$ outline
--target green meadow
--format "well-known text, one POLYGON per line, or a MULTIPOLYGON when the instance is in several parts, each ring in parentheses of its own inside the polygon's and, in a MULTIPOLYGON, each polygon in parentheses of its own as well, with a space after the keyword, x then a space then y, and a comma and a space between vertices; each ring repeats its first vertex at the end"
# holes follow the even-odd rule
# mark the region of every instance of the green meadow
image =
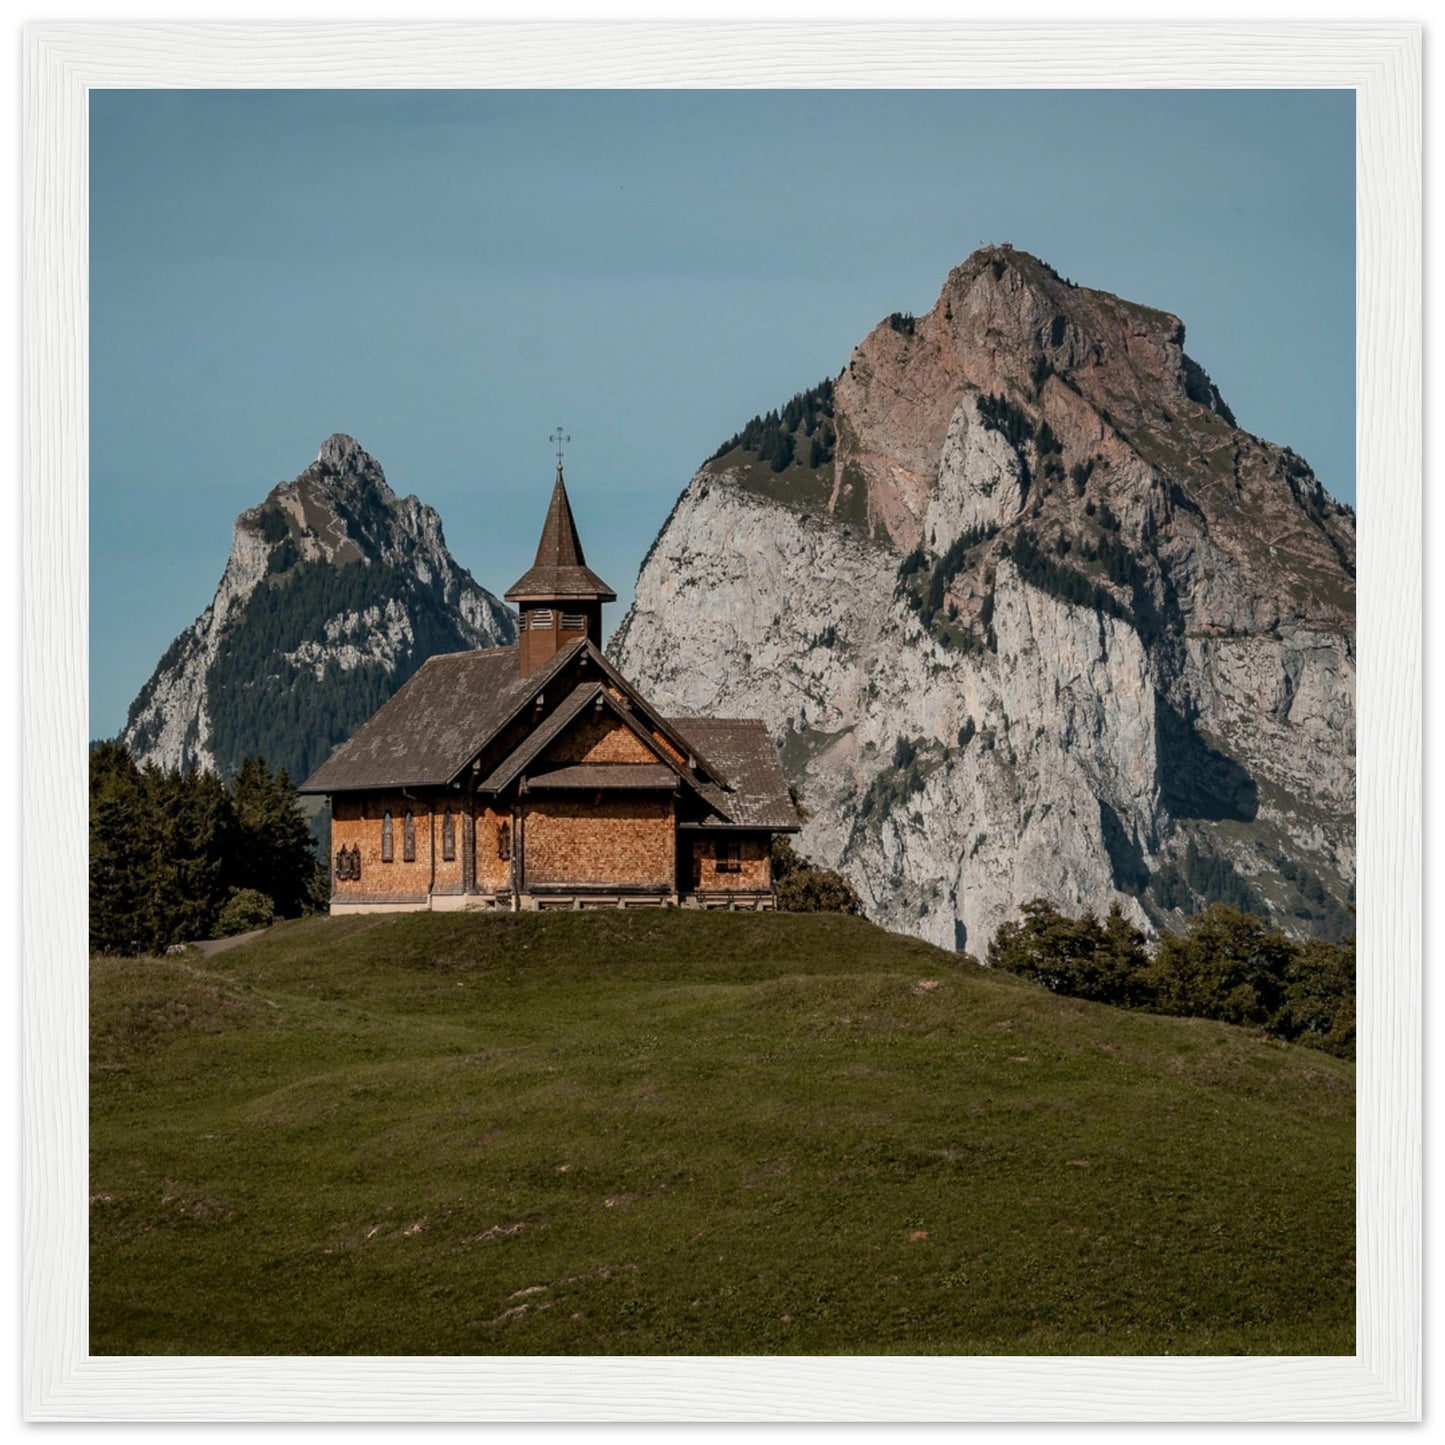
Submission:
POLYGON ((1354 1066, 1223 1024, 1119 1011, 1058 996, 846 916, 632 911, 541 915, 417 915, 298 920, 218 956, 91 961, 90 1349, 93 1354, 1352 1354, 1354 1350, 1354 1066))

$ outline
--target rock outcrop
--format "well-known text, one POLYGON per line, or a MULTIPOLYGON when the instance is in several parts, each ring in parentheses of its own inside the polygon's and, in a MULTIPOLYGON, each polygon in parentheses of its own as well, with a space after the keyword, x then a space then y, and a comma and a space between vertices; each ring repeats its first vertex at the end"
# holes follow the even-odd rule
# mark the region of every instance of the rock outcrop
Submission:
POLYGON ((1294 934, 1351 932, 1354 870, 1354 522, 1295 454, 1241 431, 1210 378, 1185 353, 1178 318, 1070 283, 1027 254, 1003 246, 979 251, 953 272, 926 317, 891 316, 862 342, 839 377, 753 423, 690 482, 643 565, 633 607, 610 643, 615 662, 670 711, 747 713, 767 718, 808 814, 802 849, 851 877, 876 921, 980 954, 998 925, 1034 895, 1076 912, 1117 902, 1144 927, 1172 926, 1216 897, 1262 912, 1294 934))
POLYGON ((397 497, 378 463, 350 437, 336 433, 325 441, 315 462, 235 520, 231 554, 212 603, 171 646, 129 710, 122 739, 142 761, 183 768, 195 765, 230 773, 245 756, 261 753, 300 780, 433 653, 507 644, 515 640, 514 615, 450 557, 437 513, 413 496, 397 497))

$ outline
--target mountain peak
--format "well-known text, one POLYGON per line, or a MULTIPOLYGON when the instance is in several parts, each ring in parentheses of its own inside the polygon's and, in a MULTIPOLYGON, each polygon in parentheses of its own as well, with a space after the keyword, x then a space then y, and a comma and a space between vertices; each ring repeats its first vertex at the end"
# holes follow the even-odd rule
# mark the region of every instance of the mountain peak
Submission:
POLYGON ((377 468, 376 462, 360 445, 354 438, 347 434, 338 432, 331 435, 322 443, 317 459, 317 465, 342 474, 357 474, 377 468))
POLYGON ((1241 430, 1206 374, 1183 350, 1184 324, 1169 312, 1076 284, 1030 253, 1002 244, 979 249, 951 271, 926 315, 892 314, 865 336, 838 377, 751 421, 702 468, 652 546, 609 652, 622 669, 677 713, 727 706, 766 718, 812 815, 801 840, 809 855, 848 874, 874 921, 976 949, 1022 902, 1039 895, 1072 912, 1119 904, 1137 923, 1171 927, 1209 901, 1228 901, 1302 933, 1347 931, 1354 869, 1354 523, 1297 455, 1241 430))
POLYGON ((437 513, 413 496, 397 497, 378 462, 350 435, 335 433, 324 441, 315 461, 236 519, 230 557, 211 606, 173 644, 131 706, 122 740, 143 760, 170 767, 197 764, 229 773, 247 756, 259 753, 301 778, 433 653, 511 643, 516 631, 510 612, 450 557, 437 513))

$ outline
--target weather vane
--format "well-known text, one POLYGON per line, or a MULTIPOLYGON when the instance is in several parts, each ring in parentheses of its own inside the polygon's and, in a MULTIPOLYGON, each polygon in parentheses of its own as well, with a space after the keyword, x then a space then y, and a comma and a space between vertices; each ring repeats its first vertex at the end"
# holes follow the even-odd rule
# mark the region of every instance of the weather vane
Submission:
POLYGON ((554 432, 549 436, 549 440, 557 444, 557 458, 559 472, 562 468, 564 443, 570 443, 570 435, 565 435, 560 423, 554 432))

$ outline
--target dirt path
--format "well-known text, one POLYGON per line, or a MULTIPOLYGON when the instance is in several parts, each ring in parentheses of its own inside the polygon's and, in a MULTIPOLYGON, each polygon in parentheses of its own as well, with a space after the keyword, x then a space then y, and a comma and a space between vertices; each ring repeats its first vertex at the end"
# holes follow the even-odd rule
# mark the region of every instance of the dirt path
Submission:
POLYGON ((231 948, 248 943, 262 936, 266 930, 259 929, 219 939, 197 941, 189 946, 194 947, 204 956, 208 957, 231 948))

